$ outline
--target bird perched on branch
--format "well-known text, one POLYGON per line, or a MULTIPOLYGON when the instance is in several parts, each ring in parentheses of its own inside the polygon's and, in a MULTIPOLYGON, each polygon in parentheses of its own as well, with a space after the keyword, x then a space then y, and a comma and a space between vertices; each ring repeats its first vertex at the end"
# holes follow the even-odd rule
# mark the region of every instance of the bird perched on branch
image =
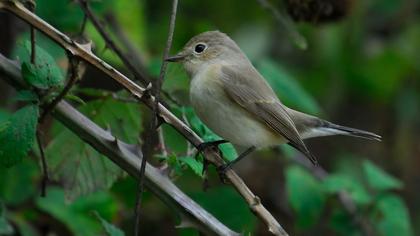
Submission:
POLYGON ((225 142, 229 142, 240 148, 245 150, 237 159, 228 165, 229 166, 238 161, 257 148, 261 148, 286 143, 292 146, 309 158, 313 164, 317 164, 317 160, 309 151, 302 140, 308 138, 333 135, 345 135, 380 141, 380 136, 373 133, 335 124, 301 112, 290 109, 281 102, 273 90, 263 77, 254 67, 247 57, 233 40, 225 34, 218 31, 208 31, 193 37, 177 55, 165 59, 171 62, 181 62, 191 79, 190 96, 191 103, 198 116, 211 130, 224 139, 216 142, 203 143, 199 149, 225 142))

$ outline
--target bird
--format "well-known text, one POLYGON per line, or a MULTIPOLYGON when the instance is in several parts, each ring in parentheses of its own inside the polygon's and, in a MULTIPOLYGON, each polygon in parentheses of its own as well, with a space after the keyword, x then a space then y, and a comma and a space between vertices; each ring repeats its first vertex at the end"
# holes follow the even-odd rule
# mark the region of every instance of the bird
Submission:
POLYGON ((199 148, 230 142, 239 150, 245 150, 235 160, 228 164, 229 167, 256 149, 275 146, 287 143, 305 155, 314 165, 318 165, 317 159, 308 149, 303 140, 316 137, 336 135, 344 135, 367 139, 381 141, 381 136, 370 132, 335 124, 317 117, 294 110, 284 105, 268 83, 258 71, 236 43, 226 34, 219 31, 207 31, 192 37, 176 55, 167 57, 165 61, 182 63, 185 70, 191 79, 189 95, 191 104, 196 114, 207 127, 224 140, 204 143, 199 148))

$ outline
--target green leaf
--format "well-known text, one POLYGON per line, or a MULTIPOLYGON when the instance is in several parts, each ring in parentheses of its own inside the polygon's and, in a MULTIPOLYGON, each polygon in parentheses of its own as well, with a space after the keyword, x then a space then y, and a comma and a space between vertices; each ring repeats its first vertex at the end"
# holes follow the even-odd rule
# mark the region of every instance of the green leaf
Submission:
POLYGON ((109 236, 123 236, 125 235, 123 231, 107 221, 102 218, 99 213, 95 211, 94 213, 95 217, 99 220, 103 228, 107 234, 109 236))
POLYGON ((208 191, 204 192, 203 191, 190 193, 188 195, 199 204, 227 226, 239 232, 242 232, 244 236, 250 234, 245 232, 255 232, 256 227, 257 223, 255 216, 250 212, 248 207, 240 196, 231 188, 223 186, 224 187, 211 187, 208 191))
POLYGON ((402 182, 395 178, 391 176, 371 162, 372 161, 365 160, 363 163, 363 167, 365 175, 370 187, 374 188, 375 190, 382 191, 390 190, 395 189, 401 189, 403 186, 402 182))
POLYGON ((404 203, 400 197, 394 194, 387 194, 382 196, 376 201, 375 208, 376 211, 373 215, 373 219, 379 231, 380 235, 389 236, 397 235, 402 236, 409 236, 413 235, 412 227, 410 221, 410 219, 407 207, 404 203))
POLYGON ((29 201, 32 197, 38 194, 39 172, 39 166, 37 161, 28 160, 21 163, 17 165, 12 168, 8 168, 0 166, 0 177, 1 181, 0 188, 0 197, 8 206, 15 207, 22 205, 25 201, 29 201))
POLYGON ((262 60, 257 64, 257 68, 272 87, 282 101, 287 105, 298 108, 300 110, 313 114, 317 114, 321 113, 321 110, 315 99, 303 89, 299 83, 288 73, 279 65, 270 60, 262 60))
POLYGON ((351 215, 348 214, 344 209, 340 208, 333 208, 332 211, 330 220, 329 224, 332 229, 338 233, 337 235, 338 235, 358 236, 362 234, 359 231, 359 227, 355 226, 354 221, 354 220, 351 215))
POLYGON ((199 161, 198 161, 193 157, 179 157, 178 160, 183 163, 184 163, 196 174, 201 177, 203 177, 203 163, 199 161))
POLYGON ((32 91, 28 90, 22 90, 17 93, 17 94, 14 98, 15 101, 35 102, 39 100, 39 99, 36 93, 32 91))
MULTIPOLYGON (((123 171, 107 158, 103 156, 94 149, 88 144, 81 140, 74 134, 57 123, 54 127, 56 136, 49 144, 46 151, 53 179, 63 184, 65 191, 67 200, 73 200, 81 195, 86 195, 93 192, 111 187, 117 178, 123 175, 123 171)), ((130 104, 119 102, 110 98, 102 100, 92 101, 80 107, 81 110, 96 123, 105 129, 109 129, 112 134, 123 141, 136 144, 138 135, 141 131, 141 116, 137 104, 130 104)))
POLYGON ((115 214, 117 210, 117 206, 115 202, 108 193, 102 192, 96 193, 86 197, 78 199, 71 204, 66 204, 63 190, 57 187, 49 187, 47 197, 38 197, 36 200, 36 206, 67 226, 70 231, 75 235, 79 236, 92 235, 101 235, 101 227, 99 222, 91 216, 91 211, 98 211, 102 215, 106 215, 108 217, 115 214))
POLYGON ((66 94, 65 98, 69 100, 71 100, 78 103, 82 105, 85 105, 86 104, 84 100, 81 98, 73 94, 66 94))
POLYGON ((10 224, 6 218, 5 213, 5 208, 2 202, 0 202, 0 235, 13 235, 15 234, 13 226, 10 224))
POLYGON ((323 180, 323 189, 330 193, 336 194, 342 191, 346 191, 354 201, 358 204, 367 204, 371 202, 372 198, 366 190, 362 183, 356 179, 346 175, 342 174, 332 174, 323 180))
POLYGON ((310 227, 316 224, 320 218, 324 208, 326 197, 322 189, 321 183, 317 180, 310 174, 306 171, 300 167, 296 166, 291 166, 286 169, 286 189, 287 193, 288 201, 293 209, 297 215, 297 225, 301 228, 305 229, 310 227))
MULTIPOLYGON (((56 63, 53 57, 40 47, 36 46, 36 55, 35 64, 31 64, 31 63, 25 60, 22 64, 21 71, 23 79, 29 84, 40 89, 46 89, 57 86, 61 85, 64 79, 60 69, 56 63)), ((25 45, 26 48, 29 52, 31 47, 29 42, 27 41, 25 45)))
MULTIPOLYGON (((0 109, 0 124, 2 124, 9 119, 11 115, 8 111, 4 110, 1 107, 0 109)), ((1 129, 0 127, 0 131, 1 133, 1 129)))
POLYGON ((34 105, 28 105, 14 113, 7 121, 0 124, 0 147, 2 147, 0 151, 0 164, 4 166, 9 167, 14 165, 22 160, 26 156, 28 152, 31 148, 34 143, 38 117, 38 106, 34 105))

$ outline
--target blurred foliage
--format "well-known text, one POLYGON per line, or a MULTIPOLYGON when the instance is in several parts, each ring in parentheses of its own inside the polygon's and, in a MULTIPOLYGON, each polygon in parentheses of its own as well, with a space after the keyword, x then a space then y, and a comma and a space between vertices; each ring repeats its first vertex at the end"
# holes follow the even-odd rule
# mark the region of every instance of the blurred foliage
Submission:
MULTIPOLYGON (((273 151, 262 152, 247 160, 251 167, 238 166, 240 174, 291 235, 362 235, 360 227, 339 202, 337 194, 345 190, 356 207, 356 214, 373 229, 376 235, 417 235, 420 231, 420 210, 418 186, 420 115, 420 19, 418 1, 375 0, 305 1, 269 1, 283 14, 290 13, 293 19, 304 22, 295 25, 286 14, 283 26, 256 1, 203 1, 181 0, 179 6, 172 52, 179 51, 189 38, 204 31, 218 29, 232 36, 286 105, 311 114, 330 117, 337 122, 375 131, 384 136, 383 145, 350 139, 323 139, 307 142, 330 174, 320 181, 312 173, 293 162, 294 151, 285 150, 286 161, 273 151), (278 172, 283 173, 276 190, 269 183, 278 172), (302 50, 294 46, 301 38, 307 42, 307 50, 302 50), (262 170, 263 162, 273 164, 262 170)), ((34 143, 40 103, 48 102, 61 91, 68 64, 64 50, 41 34, 37 34, 36 65, 30 64, 29 30, 19 31, 10 57, 20 59, 24 81, 37 89, 20 91, 8 100, 8 106, 0 109, 0 235, 45 235, 50 233, 60 235, 131 235, 133 227, 133 215, 137 186, 133 178, 125 176, 119 168, 57 122, 48 122, 41 127, 48 142, 46 154, 53 182, 49 186, 46 198, 39 197, 39 185, 42 176, 39 165, 39 151, 34 143), (39 102, 38 91, 47 94, 39 102)), ((162 125, 168 156, 158 152, 152 163, 167 164, 177 185, 196 201, 229 227, 246 235, 266 235, 265 227, 252 214, 244 202, 232 188, 213 183, 207 192, 202 191, 202 156, 195 157, 195 150, 168 125, 162 125)), ((124 51, 137 54, 152 77, 158 75, 167 34, 170 2, 156 1, 90 1, 93 11, 102 19, 106 29, 124 51)), ((122 101, 130 97, 102 74, 89 69, 82 82, 66 97, 77 104, 79 110, 115 136, 129 143, 136 144, 145 124, 146 110, 140 105, 122 101)), ((221 139, 199 120, 189 105, 188 96, 189 79, 180 65, 169 64, 164 88, 180 105, 165 99, 170 109, 207 142, 221 139)), ((145 192, 141 228, 143 235, 199 235, 195 230, 175 228, 179 219, 154 196, 145 192)), ((84 16, 76 2, 65 0, 36 0, 36 13, 46 21, 72 37, 79 35, 84 16)), ((95 54, 130 76, 117 56, 109 48, 88 20, 84 34, 92 40, 95 54)), ((238 155, 231 144, 222 144, 221 149, 226 160, 232 160, 238 155)), ((209 169, 210 180, 217 179, 215 171, 209 169)))
POLYGON ((26 158, 28 152, 31 148, 34 142, 35 138, 35 134, 37 125, 38 111, 38 106, 34 105, 28 105, 15 112, 8 120, 0 124, 0 144, 1 148, 0 155, 0 164, 4 166, 9 167, 21 161, 25 156, 26 158))

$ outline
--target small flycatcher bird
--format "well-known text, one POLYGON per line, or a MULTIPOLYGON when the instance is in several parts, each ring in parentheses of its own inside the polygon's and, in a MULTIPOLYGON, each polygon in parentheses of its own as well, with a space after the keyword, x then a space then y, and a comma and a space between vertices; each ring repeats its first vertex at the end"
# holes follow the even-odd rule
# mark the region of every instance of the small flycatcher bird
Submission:
POLYGON ((228 141, 241 149, 247 149, 235 160, 239 160, 255 149, 287 143, 301 152, 315 164, 317 160, 309 151, 302 140, 314 137, 334 135, 346 135, 381 141, 381 136, 365 131, 338 125, 298 111, 293 110, 283 105, 273 90, 263 77, 254 67, 247 57, 233 40, 225 34, 218 31, 208 31, 195 36, 189 41, 179 53, 165 60, 173 62, 181 62, 191 79, 190 92, 191 103, 197 115, 211 130, 224 139, 213 143, 218 144, 228 141))

